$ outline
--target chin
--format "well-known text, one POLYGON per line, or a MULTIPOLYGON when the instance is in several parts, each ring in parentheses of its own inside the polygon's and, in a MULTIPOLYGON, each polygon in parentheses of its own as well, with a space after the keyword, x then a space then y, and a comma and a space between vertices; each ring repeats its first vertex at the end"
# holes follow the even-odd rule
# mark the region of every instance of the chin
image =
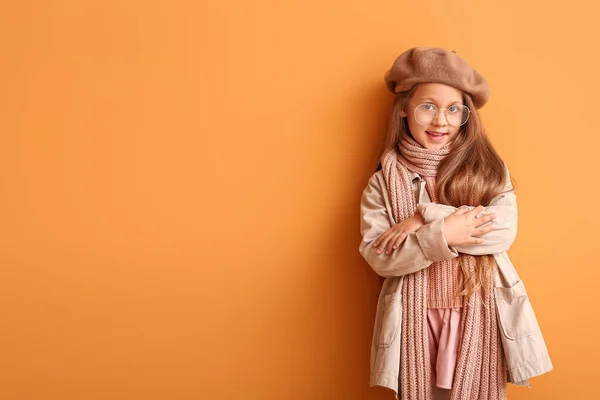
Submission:
POLYGON ((438 150, 445 146, 448 143, 445 141, 442 143, 432 143, 426 142, 425 145, 421 144, 421 146, 427 149, 438 150))
POLYGON ((442 148, 448 143, 445 141, 442 143, 440 143, 430 144, 429 148, 431 149, 435 149, 437 150, 442 148))

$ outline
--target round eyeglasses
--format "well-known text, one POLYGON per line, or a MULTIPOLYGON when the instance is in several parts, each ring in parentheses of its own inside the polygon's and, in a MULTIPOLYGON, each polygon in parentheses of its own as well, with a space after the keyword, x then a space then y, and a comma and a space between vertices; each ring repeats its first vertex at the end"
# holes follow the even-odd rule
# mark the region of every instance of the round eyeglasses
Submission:
POLYGON ((421 125, 428 125, 432 123, 438 115, 439 111, 443 109, 448 124, 452 126, 463 126, 467 121, 470 114, 470 110, 467 106, 459 104, 452 105, 446 108, 438 108, 435 104, 427 103, 423 103, 414 108, 414 112, 415 120, 421 125))

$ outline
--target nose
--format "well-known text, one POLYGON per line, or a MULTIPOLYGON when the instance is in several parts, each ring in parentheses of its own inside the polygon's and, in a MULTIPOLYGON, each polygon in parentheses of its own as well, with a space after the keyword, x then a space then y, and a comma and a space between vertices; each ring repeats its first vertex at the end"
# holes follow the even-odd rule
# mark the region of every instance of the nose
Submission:
POLYGON ((446 114, 446 110, 444 109, 440 109, 442 110, 438 110, 438 112, 432 123, 437 126, 444 126, 448 124, 447 116, 446 114))

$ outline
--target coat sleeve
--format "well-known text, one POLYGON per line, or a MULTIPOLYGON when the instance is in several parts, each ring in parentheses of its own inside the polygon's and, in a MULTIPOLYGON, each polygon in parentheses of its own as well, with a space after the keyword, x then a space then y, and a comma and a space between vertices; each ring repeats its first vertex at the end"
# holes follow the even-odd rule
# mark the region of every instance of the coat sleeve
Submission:
MULTIPOLYGON (((492 213, 498 215, 495 220, 496 228, 480 237, 485 238, 485 243, 481 244, 467 244, 452 247, 459 252, 474 255, 489 255, 503 252, 508 250, 516 238, 518 217, 516 197, 510 179, 509 173, 507 168, 507 179, 503 192, 494 198, 487 207, 485 207, 478 217, 492 213)), ((416 207, 423 217, 425 223, 445 218, 456 211, 458 208, 446 205, 433 203, 422 203, 416 207)), ((468 207, 470 210, 474 207, 468 207)))
POLYGON ((447 260, 458 256, 458 252, 448 246, 443 233, 444 220, 440 218, 422 226, 417 232, 409 234, 404 242, 390 254, 377 254, 377 248, 372 247, 374 242, 383 232, 392 227, 391 209, 387 207, 383 190, 386 190, 374 174, 363 192, 361 202, 361 228, 362 240, 358 250, 377 274, 384 277, 397 277, 416 272, 429 266, 434 262, 447 260))

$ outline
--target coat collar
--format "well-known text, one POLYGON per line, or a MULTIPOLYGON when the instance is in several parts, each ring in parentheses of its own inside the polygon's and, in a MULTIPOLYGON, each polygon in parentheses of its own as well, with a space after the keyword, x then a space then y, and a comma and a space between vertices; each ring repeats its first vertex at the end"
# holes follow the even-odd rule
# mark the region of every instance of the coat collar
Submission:
POLYGON ((408 171, 411 181, 412 182, 414 183, 417 180, 422 180, 421 176, 417 173, 409 170, 408 171))

